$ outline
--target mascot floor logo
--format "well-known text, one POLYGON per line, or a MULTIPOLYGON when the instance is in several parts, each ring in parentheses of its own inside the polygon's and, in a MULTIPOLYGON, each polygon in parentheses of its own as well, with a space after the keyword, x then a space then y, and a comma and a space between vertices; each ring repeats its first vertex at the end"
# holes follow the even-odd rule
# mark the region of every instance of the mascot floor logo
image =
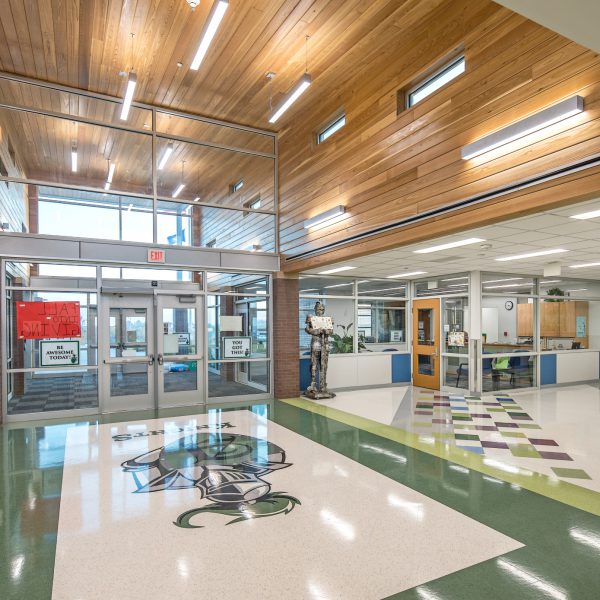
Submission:
POLYGON ((226 524, 291 512, 300 501, 284 492, 272 492, 270 483, 262 478, 275 471, 292 466, 285 459, 285 451, 271 442, 244 435, 216 432, 202 432, 188 435, 166 445, 122 463, 123 470, 132 473, 137 488, 133 493, 146 493, 196 488, 200 499, 209 500, 203 506, 189 510, 180 515, 173 524, 185 528, 199 528, 203 526, 190 522, 199 515, 220 514, 234 518, 226 524))

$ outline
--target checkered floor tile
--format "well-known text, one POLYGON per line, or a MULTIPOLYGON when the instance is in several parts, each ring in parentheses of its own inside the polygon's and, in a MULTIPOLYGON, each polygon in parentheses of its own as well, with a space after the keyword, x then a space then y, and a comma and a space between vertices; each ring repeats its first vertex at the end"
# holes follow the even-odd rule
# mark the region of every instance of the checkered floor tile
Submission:
MULTIPOLYGON (((514 399, 506 396, 488 397, 483 398, 431 392, 420 390, 414 411, 415 417, 413 423, 415 429, 431 435, 436 439, 455 442, 456 446, 475 453, 494 456, 509 455, 520 458, 559 461, 566 464, 573 460, 568 454, 560 450, 559 445, 555 440, 545 438, 539 425, 533 422, 532 417, 523 410, 514 399)), ((581 469, 562 468, 558 467, 550 467, 557 476, 568 479, 586 479, 590 476, 581 469)))

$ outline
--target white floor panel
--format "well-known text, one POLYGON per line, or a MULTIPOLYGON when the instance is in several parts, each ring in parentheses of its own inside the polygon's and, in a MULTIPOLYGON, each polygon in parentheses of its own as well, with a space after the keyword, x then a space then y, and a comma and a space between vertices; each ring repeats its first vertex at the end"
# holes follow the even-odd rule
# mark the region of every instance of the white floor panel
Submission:
POLYGON ((53 592, 53 600, 201 598, 329 598, 358 599, 381 598, 521 547, 520 543, 308 439, 245 410, 197 416, 69 429, 66 449, 53 592), (233 524, 237 514, 200 513, 192 516, 189 523, 200 528, 184 528, 174 524, 186 511, 217 506, 209 496, 232 499, 237 491, 257 498, 256 504, 243 504, 242 518, 233 524), (270 490, 272 503, 276 491, 290 495, 300 502, 290 512, 278 511, 260 495, 270 490), (154 485, 145 489, 149 476, 154 485), (255 518, 260 506, 263 518, 255 518))

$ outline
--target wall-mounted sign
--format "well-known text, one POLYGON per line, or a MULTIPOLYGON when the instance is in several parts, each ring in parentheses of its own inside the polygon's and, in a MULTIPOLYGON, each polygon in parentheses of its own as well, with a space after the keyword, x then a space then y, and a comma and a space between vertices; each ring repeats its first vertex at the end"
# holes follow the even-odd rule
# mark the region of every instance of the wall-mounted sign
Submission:
POLYGON ((80 365, 79 341, 42 341, 40 344, 40 367, 46 367, 72 365, 80 365))
POLYGON ((221 315, 219 318, 219 327, 221 331, 231 331, 233 332, 242 331, 242 316, 238 316, 221 315))
POLYGON ((16 302, 17 339, 56 339, 81 337, 80 310, 80 302, 16 302))
POLYGON ((464 331, 457 331, 453 332, 448 332, 448 345, 451 346, 464 347, 465 343, 465 335, 464 331))
POLYGON ((402 342, 403 335, 403 331, 401 330, 390 330, 390 342, 402 342))
POLYGON ((191 342, 191 337, 190 333, 175 333, 178 337, 178 345, 182 345, 189 346, 191 342))
POLYGON ((576 316, 576 338, 582 338, 587 336, 587 320, 585 316, 576 316))
POLYGON ((223 359, 240 358, 246 358, 250 356, 251 352, 251 337, 222 337, 223 351, 223 359))
POLYGON ((147 251, 147 261, 151 263, 165 263, 165 250, 151 249, 149 248, 147 251))

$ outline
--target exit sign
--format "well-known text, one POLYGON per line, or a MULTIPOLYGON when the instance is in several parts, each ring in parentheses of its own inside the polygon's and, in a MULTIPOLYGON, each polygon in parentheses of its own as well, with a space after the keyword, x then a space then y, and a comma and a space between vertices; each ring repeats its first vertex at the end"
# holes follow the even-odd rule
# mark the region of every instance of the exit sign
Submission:
POLYGON ((165 250, 149 249, 147 251, 147 261, 151 263, 165 263, 165 250))

